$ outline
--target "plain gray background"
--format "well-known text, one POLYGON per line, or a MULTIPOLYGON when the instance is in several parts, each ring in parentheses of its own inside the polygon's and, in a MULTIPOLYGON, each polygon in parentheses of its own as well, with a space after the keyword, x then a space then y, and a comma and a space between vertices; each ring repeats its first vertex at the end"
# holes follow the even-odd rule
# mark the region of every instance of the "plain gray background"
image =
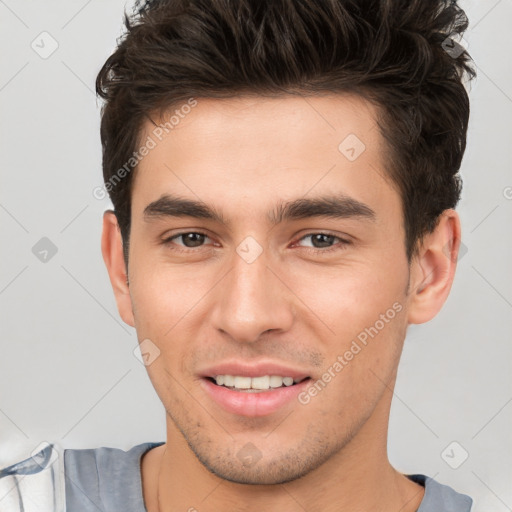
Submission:
MULTIPOLYGON (((123 0, 46 1, 0 0, 0 43, 3 51, 0 78, 1 132, 1 178, 0 213, 2 240, 0 275, 1 341, 0 370, 0 467, 25 457, 43 441, 53 441, 68 449, 110 446, 126 449, 141 442, 165 440, 165 413, 142 365, 133 353, 137 345, 136 332, 120 320, 100 251, 101 213, 110 206, 108 199, 96 200, 92 190, 102 184, 99 133, 99 105, 94 96, 94 78, 113 48, 122 28, 123 0), (58 251, 42 262, 36 255, 43 236, 49 239, 58 251)), ((410 327, 403 355, 391 413, 389 440, 389 458, 398 470, 408 473, 424 473, 475 498, 474 511, 512 511, 512 395, 511 292, 512 132, 512 61, 511 0, 462 1, 471 23, 465 39, 478 67, 478 77, 470 90, 472 109, 467 149, 461 172, 465 184, 459 209, 466 252, 461 258, 452 292, 442 312, 429 324, 410 327)))

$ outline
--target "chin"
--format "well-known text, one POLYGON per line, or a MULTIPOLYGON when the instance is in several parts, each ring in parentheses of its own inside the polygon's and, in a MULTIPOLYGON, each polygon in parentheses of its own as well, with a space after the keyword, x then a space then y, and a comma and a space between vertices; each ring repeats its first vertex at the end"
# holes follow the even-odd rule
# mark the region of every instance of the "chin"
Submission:
POLYGON ((302 478, 323 464, 339 450, 334 447, 321 443, 316 444, 313 439, 304 440, 295 448, 291 447, 278 453, 271 451, 261 453, 250 441, 235 453, 231 447, 226 447, 224 456, 220 451, 214 454, 211 450, 206 451, 197 446, 190 446, 201 463, 207 470, 224 480, 239 484, 252 485, 274 485, 288 483, 302 478))

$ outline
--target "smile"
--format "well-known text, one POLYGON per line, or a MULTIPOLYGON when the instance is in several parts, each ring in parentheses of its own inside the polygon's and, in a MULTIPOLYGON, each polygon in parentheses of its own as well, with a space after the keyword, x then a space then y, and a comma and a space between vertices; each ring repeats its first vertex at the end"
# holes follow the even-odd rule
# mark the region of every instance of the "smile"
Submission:
POLYGON ((271 376, 267 375, 253 377, 225 375, 218 375, 214 378, 210 377, 204 377, 200 379, 200 383, 207 396, 219 407, 225 412, 238 416, 251 417, 258 417, 267 416, 286 409, 294 405, 299 406, 297 396, 305 390, 311 381, 310 377, 301 378, 297 383, 292 377, 271 376), (222 384, 217 384, 218 377, 222 384), (231 386, 225 384, 232 384, 231 386))
POLYGON ((247 392, 261 392, 280 388, 284 387, 288 387, 303 381, 306 378, 295 378, 288 376, 266 375, 254 377, 226 375, 218 375, 211 381, 214 381, 216 385, 225 387, 232 390, 247 392))

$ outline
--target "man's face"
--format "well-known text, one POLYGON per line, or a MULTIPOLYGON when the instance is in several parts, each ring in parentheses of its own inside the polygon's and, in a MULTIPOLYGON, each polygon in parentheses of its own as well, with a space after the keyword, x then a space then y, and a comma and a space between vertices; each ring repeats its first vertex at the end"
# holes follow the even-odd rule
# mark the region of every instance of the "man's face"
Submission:
POLYGON ((385 386, 393 384, 407 324, 409 266, 406 257, 401 202, 384 169, 384 142, 375 121, 376 112, 369 104, 353 96, 305 98, 289 96, 277 99, 251 98, 199 101, 160 142, 148 122, 141 141, 150 136, 157 144, 139 164, 133 185, 129 267, 129 286, 133 318, 139 340, 149 339, 161 353, 148 367, 149 376, 168 414, 168 433, 183 439, 206 468, 226 479, 245 483, 278 483, 301 477, 366 435, 386 435, 389 402, 385 386), (213 383, 217 375, 239 376, 236 385, 279 385, 279 380, 264 376, 294 377, 302 382, 265 391, 234 390, 213 383), (200 202, 220 218, 183 216, 165 197, 200 202), (318 199, 330 199, 319 210, 318 199))

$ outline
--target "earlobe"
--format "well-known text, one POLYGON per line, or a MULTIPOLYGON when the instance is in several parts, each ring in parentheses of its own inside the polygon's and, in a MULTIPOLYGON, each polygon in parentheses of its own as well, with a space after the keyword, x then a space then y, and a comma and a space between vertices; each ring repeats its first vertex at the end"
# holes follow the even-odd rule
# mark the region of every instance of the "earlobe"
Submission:
POLYGON ((443 212, 434 231, 426 235, 422 241, 421 248, 411 264, 411 278, 409 294, 408 323, 419 324, 431 320, 441 309, 449 294, 453 281, 455 273, 458 253, 460 245, 460 221, 457 213, 452 208, 443 212))
POLYGON ((101 248, 103 257, 109 276, 115 297, 119 313, 124 322, 133 327, 135 326, 133 311, 127 280, 127 276, 126 267, 123 255, 123 246, 121 234, 115 213, 111 210, 106 210, 103 216, 103 227, 101 243, 101 248))

